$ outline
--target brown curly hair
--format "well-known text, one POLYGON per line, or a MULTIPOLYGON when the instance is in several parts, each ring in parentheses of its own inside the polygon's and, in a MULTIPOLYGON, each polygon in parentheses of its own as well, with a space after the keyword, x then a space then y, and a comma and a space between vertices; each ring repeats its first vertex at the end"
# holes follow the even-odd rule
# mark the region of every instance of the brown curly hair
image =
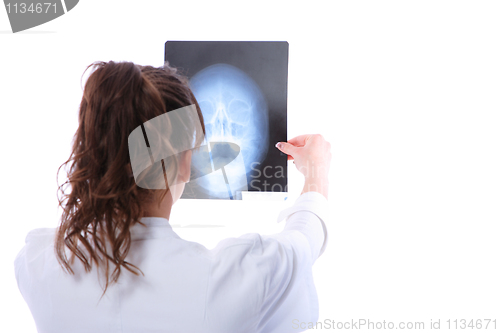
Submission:
MULTIPOLYGON (((58 200, 63 212, 54 243, 57 260, 67 273, 74 274, 71 264, 73 264, 75 256, 83 263, 86 272, 90 272, 94 261, 96 266, 104 268, 106 281, 102 296, 110 285, 117 282, 123 267, 137 276, 139 271, 144 274, 138 267, 125 260, 131 245, 131 237, 130 228, 144 216, 144 204, 162 200, 169 190, 168 185, 165 190, 152 190, 138 187, 132 175, 128 145, 128 136, 136 128, 151 119, 170 111, 195 104, 204 134, 205 130, 201 110, 189 86, 187 78, 179 73, 166 62, 163 67, 142 66, 129 62, 98 61, 86 67, 84 74, 92 66, 94 70, 86 82, 79 110, 79 126, 74 136, 71 157, 60 166, 57 172, 58 180, 61 167, 71 162, 71 167, 67 172, 68 178, 62 185, 58 185, 58 200), (71 257, 68 261, 65 247, 71 251, 71 257), (70 194, 65 194, 65 186, 71 186, 70 194), (110 278, 110 263, 114 263, 114 269, 110 278)), ((161 135, 168 140, 169 132, 161 135)), ((197 132, 196 137, 198 141, 202 136, 197 132)), ((193 138, 193 133, 188 133, 187 137, 193 138)))

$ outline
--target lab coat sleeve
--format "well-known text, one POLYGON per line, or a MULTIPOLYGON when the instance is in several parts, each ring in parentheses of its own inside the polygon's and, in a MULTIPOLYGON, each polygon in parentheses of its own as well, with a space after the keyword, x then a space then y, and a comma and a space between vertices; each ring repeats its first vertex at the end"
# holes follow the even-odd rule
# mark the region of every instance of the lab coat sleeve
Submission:
POLYGON ((260 237, 260 244, 256 247, 260 250, 259 259, 263 264, 261 270, 265 270, 265 278, 264 285, 265 293, 262 308, 262 317, 259 324, 259 331, 266 332, 298 332, 306 329, 303 323, 316 322, 319 316, 318 299, 313 279, 312 267, 317 257, 324 252, 327 241, 327 235, 325 222, 327 218, 327 199, 318 192, 306 192, 297 199, 293 206, 285 210, 279 215, 278 222, 286 217, 287 224, 282 232, 274 235, 264 235, 260 237))
POLYGON ((313 263, 325 251, 328 240, 328 236, 326 222, 329 218, 328 203, 327 199, 321 194, 317 192, 306 192, 301 195, 290 208, 284 210, 278 215, 277 223, 286 219, 286 223, 284 232, 294 230, 301 232, 307 239, 311 248, 313 263))

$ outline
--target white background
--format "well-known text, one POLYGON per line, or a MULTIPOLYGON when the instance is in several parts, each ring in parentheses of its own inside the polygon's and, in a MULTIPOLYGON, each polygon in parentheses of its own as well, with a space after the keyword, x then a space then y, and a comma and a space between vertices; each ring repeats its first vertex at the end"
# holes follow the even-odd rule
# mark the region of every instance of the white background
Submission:
MULTIPOLYGON (((66 15, 28 31, 12 34, 4 6, 0 10, 1 219, 0 248, 0 332, 37 332, 32 317, 15 283, 13 261, 29 230, 41 227, 56 227, 61 211, 57 209, 56 170, 69 156, 71 141, 77 126, 77 113, 82 94, 81 77, 86 66, 97 60, 131 61, 141 64, 162 66, 165 40, 285 40, 289 42, 288 128, 289 138, 306 133, 321 133, 331 142, 333 158, 330 176, 329 246, 313 267, 320 304, 320 320, 350 321, 362 318, 374 321, 424 321, 428 330, 430 320, 441 320, 442 330, 446 319, 497 319, 497 331, 500 327, 500 227, 500 129, 500 3, 496 1, 268 1, 111 1, 83 0, 66 15)), ((280 231, 283 225, 275 223, 276 214, 286 203, 225 202, 212 205, 183 201, 174 206, 172 225, 189 218, 211 224, 228 223, 224 228, 175 229, 183 238, 196 239, 210 247, 222 237, 250 232, 280 231), (219 213, 222 206, 228 213, 219 213)), ((299 173, 289 163, 290 193, 296 199, 303 183, 299 173)))

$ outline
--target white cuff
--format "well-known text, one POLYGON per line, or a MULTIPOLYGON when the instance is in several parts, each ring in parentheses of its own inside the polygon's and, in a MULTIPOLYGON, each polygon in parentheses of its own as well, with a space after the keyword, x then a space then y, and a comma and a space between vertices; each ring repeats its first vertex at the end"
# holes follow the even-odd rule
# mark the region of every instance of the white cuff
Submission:
POLYGON ((292 214, 296 212, 305 210, 310 211, 316 214, 321 220, 325 221, 329 219, 328 205, 328 201, 323 195, 318 192, 310 191, 312 192, 306 192, 300 195, 296 200, 292 206, 281 211, 278 216, 277 221, 278 223, 282 221, 292 214))
MULTIPOLYGON (((291 215, 299 211, 308 211, 314 213, 318 217, 321 222, 322 227, 324 236, 324 241, 319 253, 318 257, 325 251, 328 241, 328 234, 326 225, 326 221, 329 220, 328 200, 324 196, 318 192, 306 192, 300 195, 292 206, 281 211, 278 216, 277 221, 278 223, 284 220, 284 219, 288 220, 291 215)), ((316 228, 313 229, 317 230, 316 228)))

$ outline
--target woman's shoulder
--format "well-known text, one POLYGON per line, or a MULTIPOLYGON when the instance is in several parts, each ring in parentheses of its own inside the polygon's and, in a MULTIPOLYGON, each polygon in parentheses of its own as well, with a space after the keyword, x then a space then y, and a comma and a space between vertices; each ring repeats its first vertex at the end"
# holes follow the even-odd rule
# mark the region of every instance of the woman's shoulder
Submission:
POLYGON ((55 234, 56 232, 56 228, 36 228, 28 232, 25 238, 25 243, 22 249, 17 256, 18 258, 23 255, 31 256, 38 256, 41 252, 49 247, 54 245, 55 234))
POLYGON ((31 242, 39 242, 48 239, 52 240, 55 235, 56 229, 57 228, 37 228, 28 232, 25 239, 25 243, 27 244, 31 242))
POLYGON ((19 270, 23 267, 29 264, 30 268, 39 258, 43 258, 45 253, 48 248, 53 247, 56 228, 37 228, 28 232, 25 238, 25 244, 18 253, 14 261, 14 264, 16 268, 16 277, 19 278, 19 270))

